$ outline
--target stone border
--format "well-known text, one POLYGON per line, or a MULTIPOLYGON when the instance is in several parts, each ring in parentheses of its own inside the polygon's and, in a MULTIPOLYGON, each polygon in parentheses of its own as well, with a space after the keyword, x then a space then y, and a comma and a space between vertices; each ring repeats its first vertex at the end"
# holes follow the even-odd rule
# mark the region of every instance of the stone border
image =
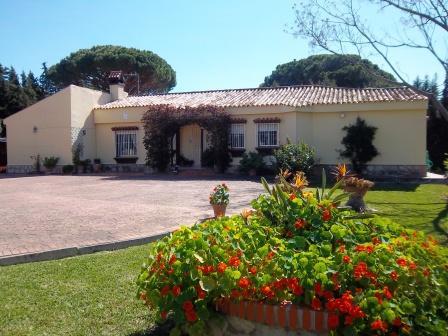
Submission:
POLYGON ((328 322, 329 313, 324 311, 317 311, 303 307, 300 307, 292 304, 286 305, 272 305, 261 302, 243 301, 235 302, 225 299, 221 299, 216 304, 216 310, 227 315, 237 317, 241 319, 263 324, 273 327, 279 327, 291 331, 303 331, 303 330, 317 334, 328 334, 329 329, 328 322))
POLYGON ((94 252, 107 251, 122 249, 133 246, 141 245, 158 240, 168 235, 178 228, 176 227, 170 230, 158 232, 150 236, 147 236, 118 241, 101 243, 94 245, 86 245, 70 247, 52 250, 43 251, 31 253, 11 255, 0 257, 0 266, 5 266, 24 263, 53 260, 76 256, 94 253, 94 252))

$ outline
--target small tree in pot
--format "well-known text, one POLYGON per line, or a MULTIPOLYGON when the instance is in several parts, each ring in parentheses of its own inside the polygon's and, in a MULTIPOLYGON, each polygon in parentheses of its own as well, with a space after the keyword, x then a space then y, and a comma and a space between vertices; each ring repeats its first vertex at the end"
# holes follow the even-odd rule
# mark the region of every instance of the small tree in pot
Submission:
POLYGON ((215 217, 222 217, 225 215, 227 204, 228 206, 229 200, 229 189, 225 183, 224 183, 217 185, 213 190, 209 197, 210 204, 212 205, 214 211, 215 217))
POLYGON ((43 165, 46 169, 46 172, 49 173, 53 173, 54 169, 56 166, 60 158, 52 156, 50 157, 45 157, 43 161, 43 165))

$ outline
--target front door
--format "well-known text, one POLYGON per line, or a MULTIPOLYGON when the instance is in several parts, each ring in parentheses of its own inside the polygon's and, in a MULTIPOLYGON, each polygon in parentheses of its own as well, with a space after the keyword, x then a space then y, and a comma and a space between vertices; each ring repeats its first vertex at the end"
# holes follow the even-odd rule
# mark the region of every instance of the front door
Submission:
POLYGON ((187 125, 180 128, 180 154, 187 159, 194 161, 192 166, 196 168, 201 168, 201 129, 196 123, 191 125, 187 125))

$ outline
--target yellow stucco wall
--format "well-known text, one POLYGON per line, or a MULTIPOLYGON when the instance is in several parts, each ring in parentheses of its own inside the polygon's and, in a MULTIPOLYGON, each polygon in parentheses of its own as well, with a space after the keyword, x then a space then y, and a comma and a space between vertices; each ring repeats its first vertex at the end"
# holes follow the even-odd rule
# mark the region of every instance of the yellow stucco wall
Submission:
POLYGON ((7 130, 7 145, 8 165, 30 165, 34 163, 30 157, 40 154, 42 158, 52 156, 60 157, 58 165, 72 164, 72 146, 74 138, 80 138, 84 146, 84 153, 83 158, 89 158, 93 159, 96 154, 95 135, 95 127, 92 114, 92 109, 95 105, 106 103, 109 99, 109 94, 72 85, 55 94, 5 119, 7 130), (81 131, 86 130, 84 136, 81 131), (35 126, 37 131, 32 131, 35 126))
MULTIPOLYGON (((253 119, 275 117, 281 118, 279 140, 281 144, 285 144, 288 138, 293 142, 303 141, 316 148, 316 159, 322 164, 334 164, 340 161, 338 150, 342 148, 341 141, 344 134, 341 128, 354 122, 358 116, 378 129, 374 143, 380 153, 378 157, 373 160, 371 164, 386 165, 425 165, 426 137, 426 102, 405 102, 397 103, 334 105, 325 105, 309 108, 273 107, 248 107, 227 109, 229 113, 234 117, 246 119, 245 130, 245 142, 246 152, 254 151, 256 146, 256 125, 253 119)), ((105 163, 114 163, 115 149, 115 141, 111 127, 122 126, 139 125, 138 138, 142 141, 144 132, 141 122, 141 117, 146 110, 145 106, 136 108, 100 109, 94 110, 94 119, 96 126, 97 153, 105 163)), ((138 153, 139 159, 138 163, 144 163, 146 154, 142 142, 139 142, 138 153)), ((235 159, 233 165, 237 164, 240 159, 235 159)))
POLYGON ((5 123, 7 128, 7 153, 8 165, 30 165, 34 163, 30 157, 38 154, 42 157, 56 156, 60 157, 60 163, 65 164, 71 162, 70 115, 70 87, 65 89, 5 119, 5 123), (36 126, 36 133, 32 130, 36 126))

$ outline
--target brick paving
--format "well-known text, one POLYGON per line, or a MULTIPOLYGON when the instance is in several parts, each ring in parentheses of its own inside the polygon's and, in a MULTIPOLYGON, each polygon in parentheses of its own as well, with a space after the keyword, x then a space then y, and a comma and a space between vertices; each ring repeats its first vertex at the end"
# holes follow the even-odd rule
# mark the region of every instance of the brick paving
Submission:
MULTIPOLYGON (((39 253, 46 251, 75 248, 137 239, 156 235, 171 230, 183 224, 192 224, 198 220, 212 216, 212 211, 208 201, 208 195, 213 186, 229 177, 198 179, 179 176, 54 176, 0 177, 0 258, 39 253)), ((237 213, 262 191, 262 185, 257 182, 240 180, 227 180, 232 198, 227 213, 237 213)))

